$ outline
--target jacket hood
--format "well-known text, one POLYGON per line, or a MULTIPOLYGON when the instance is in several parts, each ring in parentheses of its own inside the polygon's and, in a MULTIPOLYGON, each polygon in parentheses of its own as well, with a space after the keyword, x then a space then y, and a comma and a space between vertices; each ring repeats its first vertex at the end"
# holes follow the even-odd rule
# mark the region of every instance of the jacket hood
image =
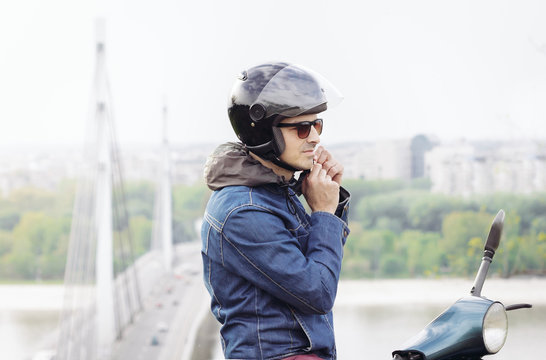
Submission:
POLYGON ((267 184, 289 185, 283 177, 277 175, 270 169, 264 166, 250 155, 242 143, 229 142, 218 146, 208 158, 204 168, 204 175, 207 186, 212 190, 217 190, 227 186, 243 185, 244 186, 257 186, 267 184))

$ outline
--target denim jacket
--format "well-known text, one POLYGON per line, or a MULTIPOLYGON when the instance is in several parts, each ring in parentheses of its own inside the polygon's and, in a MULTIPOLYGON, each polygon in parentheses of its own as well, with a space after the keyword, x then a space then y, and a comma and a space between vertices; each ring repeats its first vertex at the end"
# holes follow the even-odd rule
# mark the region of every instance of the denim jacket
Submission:
POLYGON ((211 311, 222 325, 220 332, 225 357, 231 359, 281 359, 292 355, 313 353, 324 359, 336 359, 332 312, 338 284, 344 245, 348 234, 347 217, 349 194, 343 189, 336 215, 324 212, 314 212, 308 216, 291 185, 247 155, 239 144, 229 144, 220 147, 208 161, 205 172, 208 184, 214 190, 207 206, 201 231, 205 285, 211 296, 211 311))

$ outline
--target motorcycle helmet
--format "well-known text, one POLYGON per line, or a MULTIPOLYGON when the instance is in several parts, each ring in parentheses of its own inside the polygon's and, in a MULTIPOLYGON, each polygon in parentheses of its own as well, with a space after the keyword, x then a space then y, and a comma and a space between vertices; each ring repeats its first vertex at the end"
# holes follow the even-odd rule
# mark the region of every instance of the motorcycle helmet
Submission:
POLYGON ((285 147, 282 133, 276 125, 286 118, 307 114, 315 114, 325 111, 327 107, 337 104, 342 98, 340 94, 328 81, 318 74, 301 66, 284 62, 271 62, 252 67, 240 73, 233 86, 228 103, 228 115, 233 129, 240 141, 244 143, 248 150, 261 157, 291 171, 301 170, 292 167, 279 159, 285 147))

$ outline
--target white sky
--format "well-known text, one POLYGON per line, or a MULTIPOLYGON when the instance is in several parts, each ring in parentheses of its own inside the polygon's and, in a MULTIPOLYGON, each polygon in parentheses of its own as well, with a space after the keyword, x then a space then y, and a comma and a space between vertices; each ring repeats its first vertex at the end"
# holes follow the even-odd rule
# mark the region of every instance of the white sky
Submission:
POLYGON ((541 0, 459 0, 455 1, 419 0, 352 1, 346 0, 198 0, 110 0, 98 5, 92 0, 19 0, 0 2, 0 144, 78 144, 83 142, 94 71, 95 20, 99 15, 106 19, 107 66, 113 97, 117 132, 122 143, 160 143, 162 129, 161 106, 165 97, 169 105, 169 136, 172 144, 235 140, 226 113, 227 96, 237 73, 246 67, 270 60, 283 60, 302 64, 322 74, 338 87, 346 98, 339 106, 326 113, 323 139, 326 143, 407 137, 424 132, 446 139, 461 138, 546 138, 546 2, 541 0))

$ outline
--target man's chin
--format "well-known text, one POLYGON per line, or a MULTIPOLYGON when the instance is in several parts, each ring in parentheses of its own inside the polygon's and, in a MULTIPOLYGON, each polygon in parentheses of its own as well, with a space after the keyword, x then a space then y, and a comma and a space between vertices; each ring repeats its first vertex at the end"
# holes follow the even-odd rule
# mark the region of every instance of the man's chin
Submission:
POLYGON ((313 165, 313 164, 312 161, 310 165, 306 164, 298 163, 297 164, 293 163, 291 164, 289 163, 287 164, 294 168, 298 170, 296 171, 300 171, 311 170, 313 165))
POLYGON ((313 166, 313 160, 310 160, 307 164, 307 162, 304 164, 299 164, 302 165, 298 167, 299 169, 303 171, 306 170, 311 170, 313 166))
POLYGON ((300 158, 294 161, 286 161, 286 159, 280 159, 283 161, 287 164, 294 168, 300 170, 298 171, 310 170, 312 169, 314 162, 312 157, 306 158, 308 157, 302 158, 300 156, 300 158))

